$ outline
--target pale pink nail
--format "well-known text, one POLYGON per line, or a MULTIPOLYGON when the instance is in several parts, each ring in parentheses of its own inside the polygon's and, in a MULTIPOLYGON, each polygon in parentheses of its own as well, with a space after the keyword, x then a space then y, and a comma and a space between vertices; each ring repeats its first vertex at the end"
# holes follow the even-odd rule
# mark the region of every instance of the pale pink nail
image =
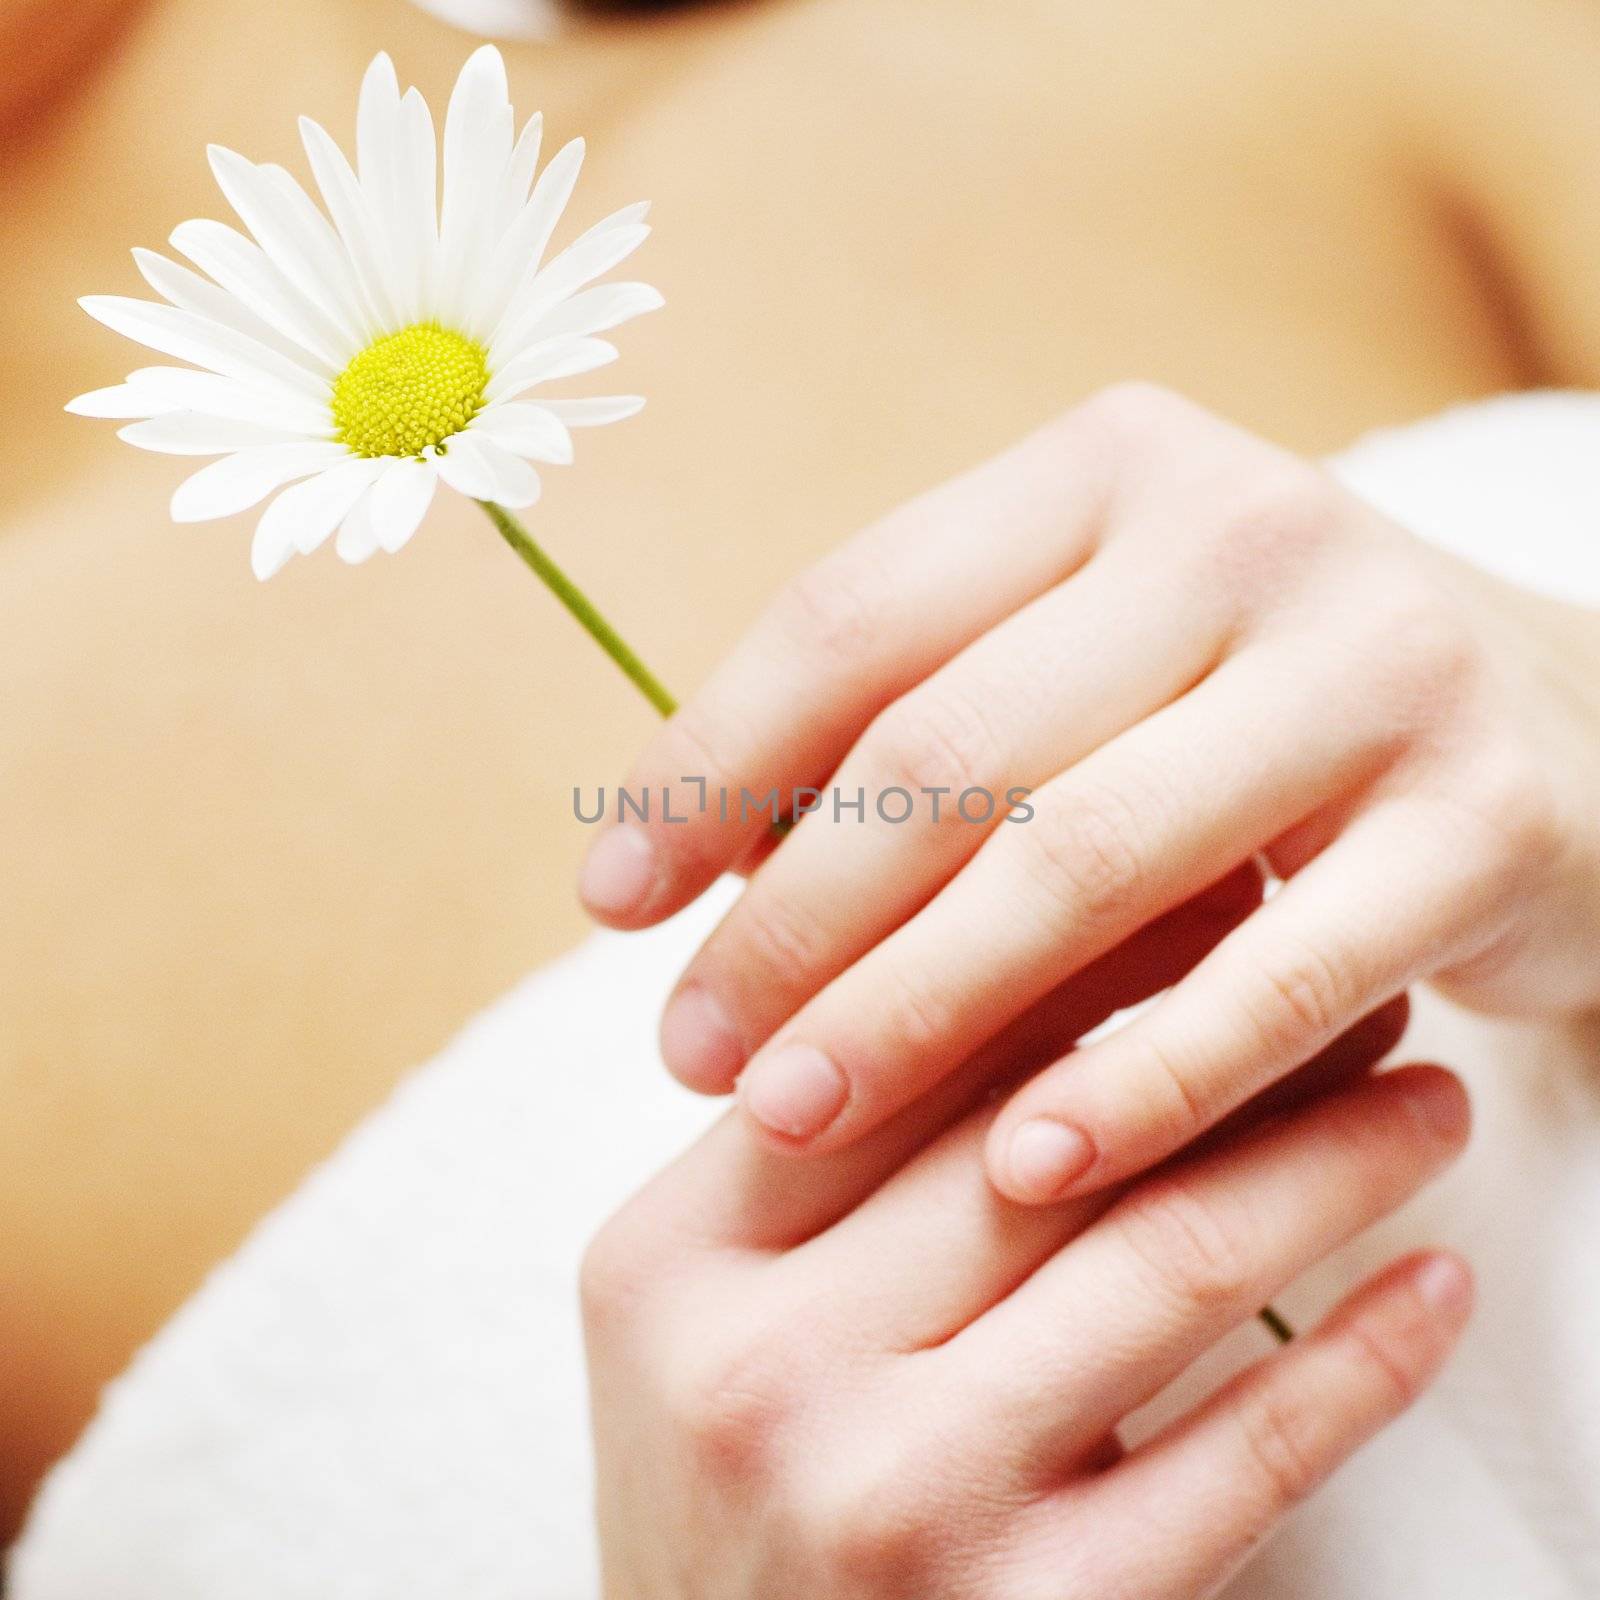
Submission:
POLYGON ((592 846, 582 866, 579 883, 580 898, 588 908, 603 916, 619 917, 634 914, 644 905, 655 885, 658 870, 655 850, 649 838, 640 830, 629 824, 610 828, 592 846))
POLYGON ((807 1045, 789 1045, 756 1059, 740 1081, 741 1096, 748 1112, 769 1129, 790 1139, 803 1140, 815 1137, 837 1118, 848 1100, 848 1084, 838 1066, 822 1051, 807 1045))
POLYGON ((1075 1127, 1047 1118, 1034 1118, 1022 1123, 1011 1136, 1007 1154, 1007 1168, 1015 1195, 1035 1204, 1055 1200, 1076 1179, 1088 1170, 1095 1160, 1094 1146, 1085 1134, 1075 1127))
POLYGON ((1418 1293, 1434 1312, 1448 1319, 1455 1320, 1463 1317, 1470 1308, 1472 1297, 1472 1284, 1470 1275, 1460 1262, 1448 1255, 1429 1259, 1417 1272, 1415 1282, 1418 1293))
POLYGON ((689 1087, 708 1093, 728 1093, 745 1063, 745 1051, 721 1003, 699 984, 689 984, 672 997, 662 1017, 660 1039, 663 1058, 672 1074, 689 1087))

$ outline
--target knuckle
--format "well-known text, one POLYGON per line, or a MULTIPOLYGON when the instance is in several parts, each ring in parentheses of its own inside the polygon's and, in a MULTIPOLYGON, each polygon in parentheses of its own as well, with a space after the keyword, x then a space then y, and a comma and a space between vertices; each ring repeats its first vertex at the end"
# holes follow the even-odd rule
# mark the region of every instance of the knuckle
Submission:
POLYGON ((831 1566, 840 1593, 915 1595, 923 1592, 919 1575, 927 1570, 931 1556, 928 1534, 908 1496, 895 1486, 880 1483, 863 1489, 859 1485, 849 1503, 838 1506, 830 1539, 831 1566))
POLYGON ((1510 856, 1522 864, 1522 872, 1544 876, 1553 870, 1566 854, 1568 832, 1553 794, 1541 779, 1524 773, 1496 798, 1494 814, 1498 819, 1500 832, 1507 842, 1510 856))
POLYGON ((783 1341, 720 1340, 707 1343, 703 1328, 695 1328, 692 1351, 679 1362, 675 1378, 665 1386, 664 1409, 675 1438, 700 1480, 714 1487, 749 1488, 767 1477, 795 1410, 796 1391, 784 1376, 783 1341))
POLYGON ((831 668, 855 671, 884 632, 892 590, 882 581, 874 563, 865 558, 863 551, 853 548, 819 562, 792 581, 780 594, 774 612, 781 636, 799 646, 808 662, 831 668))
MULTIPOLYGON (((721 782, 740 769, 735 750, 736 739, 731 736, 726 712, 711 709, 703 695, 683 705, 668 725, 675 748, 672 753, 672 764, 680 768, 687 766, 697 776, 704 776, 708 781, 721 782)), ((680 774, 673 772, 667 782, 677 778, 680 774)))
MULTIPOLYGON (((678 710, 669 724, 670 757, 652 761, 655 771, 648 776, 647 792, 659 786, 670 793, 673 810, 696 820, 695 804, 701 783, 709 790, 733 788, 736 792, 749 763, 740 752, 758 748, 758 743, 726 706, 713 706, 705 697, 698 697, 678 710), (686 778, 692 781, 687 791, 679 787, 686 778)), ((702 874, 720 872, 728 865, 724 854, 729 836, 724 829, 701 826, 664 826, 654 829, 657 842, 681 864, 702 874)))
POLYGON ((918 1472, 911 1471, 902 1451, 869 1451, 867 1458, 813 1479, 797 1510, 810 1544, 826 1554, 823 1563, 830 1580, 830 1592, 911 1599, 932 1592, 932 1578, 940 1560, 939 1520, 918 1472))
POLYGON ((824 929, 812 914, 790 897, 761 889, 758 883, 748 891, 738 910, 737 918, 716 942, 722 954, 737 945, 741 966, 750 961, 762 970, 782 980, 783 992, 792 992, 798 978, 816 972, 823 964, 828 941, 824 929))
POLYGON ((1272 451, 1241 474, 1241 483, 1230 492, 1227 505, 1198 544, 1213 581, 1225 582, 1247 594, 1276 593, 1294 586, 1309 559, 1321 551, 1343 525, 1343 502, 1335 485, 1321 471, 1289 454, 1272 451))
POLYGON ((1481 763, 1480 770, 1463 781, 1460 799, 1481 819, 1492 840, 1492 853, 1504 862, 1509 876, 1526 885, 1531 875, 1546 875, 1563 857, 1568 832, 1558 803, 1537 762, 1521 749, 1506 749, 1496 758, 1481 763))
POLYGON ((1280 1384, 1257 1396, 1241 1408, 1239 1419, 1246 1454, 1264 1501, 1265 1521, 1269 1523, 1306 1499, 1316 1488, 1324 1475, 1315 1446, 1315 1420, 1309 1409, 1314 1401, 1309 1397, 1291 1394, 1280 1384))
POLYGON ((1334 526, 1344 502, 1335 484, 1319 469, 1293 455, 1272 451, 1241 488, 1234 518, 1246 531, 1255 530, 1264 540, 1289 543, 1298 548, 1318 540, 1334 526))
POLYGON ((1412 726, 1434 723, 1445 709, 1458 704, 1479 681, 1482 660, 1479 646, 1469 625, 1449 598, 1430 585, 1401 585, 1374 618, 1374 625, 1382 629, 1378 658, 1388 664, 1390 681, 1384 686, 1393 703, 1412 726))
POLYGON ((891 967, 887 982, 891 991, 888 1010, 895 1020, 894 1034, 913 1056, 935 1051, 950 1038, 958 1023, 959 1009, 958 1003, 924 972, 891 967))
POLYGON ((1176 1176, 1157 1179, 1129 1201, 1119 1220, 1121 1236, 1162 1297, 1186 1316, 1232 1310, 1249 1293, 1255 1273, 1247 1217, 1225 1214, 1192 1183, 1176 1176))
POLYGON ((1051 896, 1073 927, 1120 923, 1138 910, 1145 878, 1136 807, 1127 796, 1106 787, 1093 788, 1080 784, 1051 804, 1038 806, 1030 826, 1018 830, 1020 845, 1031 853, 1031 875, 1051 896))
POLYGON ((1110 385, 1098 391, 1080 405, 1076 414, 1081 421, 1107 435, 1116 445, 1142 448, 1175 425, 1190 419, 1197 410, 1191 403, 1163 385, 1143 380, 1129 380, 1110 385))
MULTIPOLYGON (((869 737, 868 753, 875 771, 883 775, 885 786, 899 785, 915 793, 942 790, 955 797, 970 789, 990 787, 998 771, 998 744, 990 715, 967 695, 946 690, 911 694, 882 714, 869 737)), ((946 817, 954 814, 954 802, 941 809, 946 817)))
POLYGON ((1311 944, 1280 935, 1270 956, 1262 958, 1253 982, 1242 987, 1240 1000, 1251 1035, 1268 1060, 1276 1060, 1310 1054, 1320 1043, 1333 1037, 1353 1010, 1349 999, 1353 986, 1344 973, 1344 962, 1311 944))
POLYGON ((655 1251, 646 1246, 633 1222, 632 1206, 623 1209, 602 1226, 587 1245, 580 1261, 578 1287, 584 1324, 593 1332, 606 1330, 631 1317, 651 1276, 651 1262, 655 1251))
POLYGON ((1153 1018, 1149 1027, 1129 1029, 1130 1052, 1139 1071, 1139 1080, 1151 1091, 1144 1095, 1141 1115, 1146 1126, 1158 1137, 1161 1149, 1178 1150, 1211 1125, 1216 1115, 1199 1088, 1204 1079, 1195 1061, 1186 1058, 1173 1042, 1157 1035, 1153 1018))
POLYGON ((1387 1409, 1397 1414, 1406 1409, 1418 1398, 1424 1385, 1423 1370, 1403 1342, 1371 1319, 1363 1319, 1352 1323, 1345 1331, 1348 1348, 1357 1367, 1383 1395, 1387 1409))

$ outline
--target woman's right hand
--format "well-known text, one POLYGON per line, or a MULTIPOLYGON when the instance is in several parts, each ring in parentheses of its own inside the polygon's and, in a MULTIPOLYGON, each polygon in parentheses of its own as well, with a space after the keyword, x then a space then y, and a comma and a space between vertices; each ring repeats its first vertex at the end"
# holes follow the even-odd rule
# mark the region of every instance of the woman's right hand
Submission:
POLYGON ((607 1600, 958 1600, 1194 1600, 1214 1593, 1289 1507, 1417 1396, 1439 1369, 1469 1313, 1470 1276, 1452 1256, 1420 1255, 1396 1264, 1358 1291, 1315 1332, 1267 1359, 1149 1442, 1125 1455, 1115 1432, 1122 1420, 1308 1265, 1403 1202, 1462 1148, 1469 1114, 1458 1082, 1435 1067, 1366 1075, 1395 1034, 1382 1017, 1343 1040, 1301 1080, 1345 1087, 1246 1124, 1117 1195, 1027 1210, 998 1197, 983 1175, 992 1060, 978 1062, 858 1145, 800 1166, 758 1146, 737 1117, 726 1118, 605 1228, 586 1261, 585 1292, 607 1600))

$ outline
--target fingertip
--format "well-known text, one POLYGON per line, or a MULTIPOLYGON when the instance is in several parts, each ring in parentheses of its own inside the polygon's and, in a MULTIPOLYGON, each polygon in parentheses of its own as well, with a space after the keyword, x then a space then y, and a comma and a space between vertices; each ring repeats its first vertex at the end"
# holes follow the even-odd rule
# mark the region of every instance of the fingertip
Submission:
POLYGON ((1017 1123, 991 1130, 985 1154, 991 1181, 1003 1196, 1021 1205, 1035 1206, 1053 1204, 1081 1190, 1098 1161, 1098 1150, 1089 1135, 1076 1125, 1045 1116, 1033 1116, 1017 1123))
POLYGON ((580 870, 578 889, 580 900, 592 917, 606 925, 619 928, 636 928, 647 924, 661 895, 662 869, 654 843, 643 830, 631 824, 619 824, 607 829, 591 844, 580 870))
POLYGON ((686 983, 669 1000, 660 1022, 659 1039, 662 1058, 672 1076, 692 1091, 710 1096, 731 1094, 746 1061, 746 1051, 725 1008, 712 993, 697 983, 686 983))
POLYGON ((1466 1261, 1454 1252, 1440 1250, 1414 1258, 1410 1264, 1412 1283, 1420 1299, 1446 1329, 1457 1330, 1465 1326, 1474 1309, 1476 1294, 1474 1275, 1466 1261))
POLYGON ((1453 1250, 1429 1249, 1401 1257, 1358 1288, 1333 1311, 1312 1341, 1341 1346, 1353 1332, 1359 1333, 1358 1348, 1370 1354, 1380 1353, 1380 1364, 1400 1379, 1384 1397, 1386 1408, 1397 1412, 1426 1389, 1451 1355, 1475 1308, 1475 1282, 1470 1266, 1453 1250), (1399 1390, 1399 1404, 1392 1390, 1399 1390))
POLYGON ((1462 1080, 1453 1071, 1435 1064, 1405 1064, 1382 1073, 1377 1081, 1390 1091, 1403 1095, 1407 1106, 1441 1143, 1454 1150, 1464 1147, 1470 1138, 1472 1123, 1472 1109, 1470 1097, 1462 1080))
POLYGON ((774 1147, 794 1151, 805 1149, 837 1123, 851 1099, 850 1082, 830 1054, 806 1043, 786 1043, 759 1054, 739 1079, 738 1092, 745 1113, 774 1147))

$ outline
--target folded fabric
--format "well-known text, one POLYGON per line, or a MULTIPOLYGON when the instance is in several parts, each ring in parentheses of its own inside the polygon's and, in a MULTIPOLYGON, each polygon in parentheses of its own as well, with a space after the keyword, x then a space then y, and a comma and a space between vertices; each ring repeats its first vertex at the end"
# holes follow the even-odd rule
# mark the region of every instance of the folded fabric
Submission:
MULTIPOLYGON (((589 1600, 599 1592, 589 1512, 590 1465, 574 1276, 582 1245, 606 1214, 716 1114, 669 1083, 654 1050, 655 1015, 674 976, 732 891, 726 884, 704 904, 650 935, 597 937, 510 993, 408 1082, 224 1264, 106 1394, 98 1417, 48 1481, 10 1571, 13 1600, 365 1600, 411 1592, 469 1600, 589 1600)), ((1465 1162, 1421 1200, 1283 1296, 1284 1309, 1304 1325, 1370 1266, 1417 1241, 1454 1243, 1479 1267, 1482 1305, 1473 1333, 1436 1393, 1305 1508, 1229 1592, 1237 1600, 1574 1600, 1600 1595, 1600 1046, 1594 1031, 1485 1022, 1423 995, 1405 1054, 1444 1060, 1466 1074, 1478 1100, 1478 1136, 1465 1162)), ((1521 583, 1588 602, 1600 600, 1600 398, 1546 394, 1499 401, 1368 440, 1336 464, 1348 483, 1422 533, 1521 583)), ((1259 1330, 1243 1329, 1135 1425, 1143 1428, 1266 1345, 1259 1330)))
POLYGON ((420 7, 468 33, 494 39, 525 40, 546 38, 560 25, 560 0, 414 0, 420 7))

